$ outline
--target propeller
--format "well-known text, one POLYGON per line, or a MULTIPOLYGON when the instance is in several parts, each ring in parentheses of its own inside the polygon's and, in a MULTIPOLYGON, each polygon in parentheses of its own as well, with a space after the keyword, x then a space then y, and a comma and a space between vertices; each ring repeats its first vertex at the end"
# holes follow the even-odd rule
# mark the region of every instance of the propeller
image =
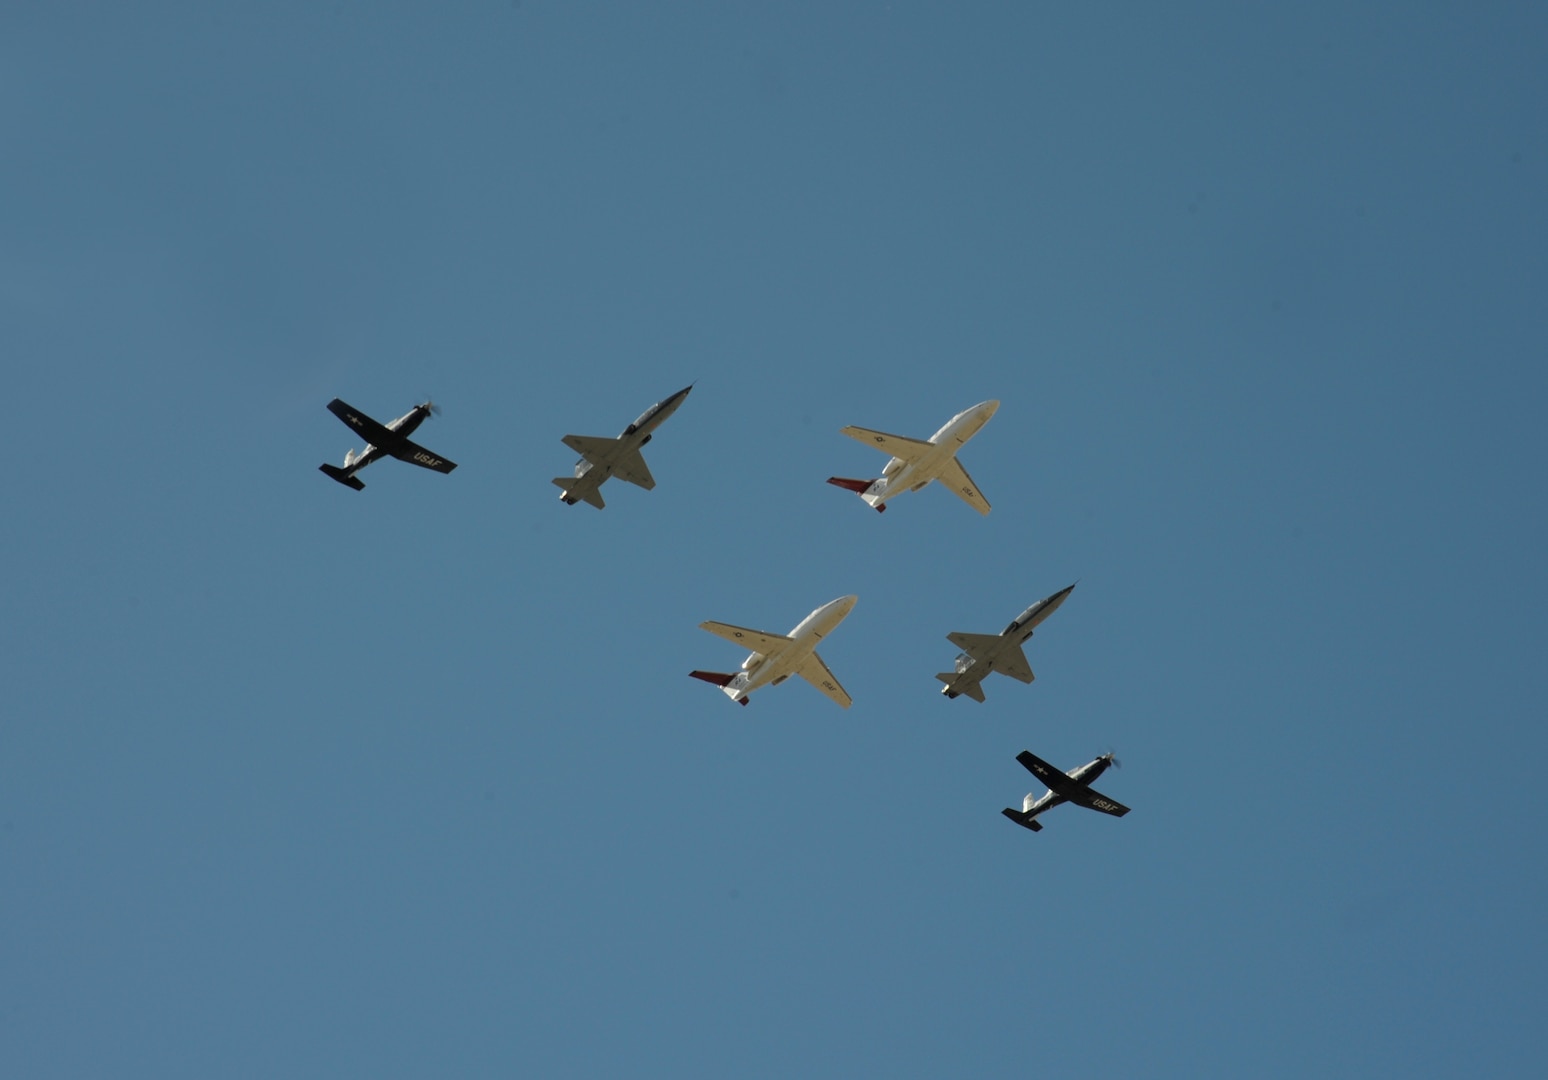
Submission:
POLYGON ((1121 762, 1116 756, 1115 751, 1110 746, 1105 756, 1113 768, 1122 768, 1121 762))
POLYGON ((427 409, 431 415, 438 417, 442 415, 443 409, 431 399, 429 395, 424 395, 423 407, 427 409))

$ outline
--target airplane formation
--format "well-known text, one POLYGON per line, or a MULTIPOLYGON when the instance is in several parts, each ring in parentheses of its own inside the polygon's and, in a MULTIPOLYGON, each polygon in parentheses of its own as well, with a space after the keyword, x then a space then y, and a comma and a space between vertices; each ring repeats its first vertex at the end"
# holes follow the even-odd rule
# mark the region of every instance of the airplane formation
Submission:
MULTIPOLYGON (((866 504, 883 513, 892 498, 938 482, 981 514, 989 514, 991 507, 956 455, 992 419, 1000 403, 991 399, 957 413, 927 440, 914 439, 856 426, 845 426, 840 433, 890 454, 880 476, 870 480, 830 477, 828 483, 855 492, 866 504)), ((817 645, 846 619, 858 600, 849 594, 819 606, 785 635, 714 621, 701 622, 700 628, 750 652, 735 673, 691 670, 690 677, 712 684, 743 707, 752 693, 798 676, 844 709, 853 700, 817 653, 817 645)), ((693 390, 692 384, 648 408, 616 438, 567 434, 561 441, 579 456, 571 476, 552 479, 566 505, 585 502, 599 510, 606 508, 599 488, 613 476, 649 491, 657 485, 640 451, 693 390)), ((946 638, 960 650, 951 671, 937 674, 944 696, 984 702, 983 679, 996 672, 1028 685, 1036 679, 1023 648, 1038 627, 1064 603, 1076 586, 1072 584, 1030 605, 999 634, 951 632, 946 638)), ((441 473, 452 473, 457 464, 408 439, 425 420, 441 410, 428 400, 384 425, 335 397, 326 407, 367 442, 362 452, 347 451, 342 467, 324 463, 319 470, 357 492, 365 488, 356 473, 386 456, 441 473)), ((1007 807, 1002 814, 1035 833, 1044 827, 1036 818, 1050 808, 1067 802, 1119 817, 1130 811, 1089 786, 1118 760, 1110 752, 1065 773, 1024 749, 1016 759, 1046 787, 1045 794, 1028 793, 1020 811, 1007 807)))

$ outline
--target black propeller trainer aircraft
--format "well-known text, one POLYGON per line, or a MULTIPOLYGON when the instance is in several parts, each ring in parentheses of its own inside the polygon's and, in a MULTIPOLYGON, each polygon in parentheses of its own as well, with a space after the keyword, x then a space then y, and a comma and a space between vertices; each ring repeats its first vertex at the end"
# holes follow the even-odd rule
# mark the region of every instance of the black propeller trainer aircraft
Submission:
POLYGON ((385 455, 442 473, 450 473, 457 465, 406 438, 432 413, 439 413, 439 407, 428 400, 415 406, 404 416, 383 425, 335 397, 327 406, 338 418, 367 440, 367 446, 357 455, 352 448, 346 454, 342 468, 329 464, 320 465, 320 470, 337 481, 358 491, 365 486, 354 474, 385 455))
POLYGON ((1043 825, 1034 818, 1049 808, 1068 802, 1118 817, 1128 814, 1129 808, 1110 799, 1088 786, 1110 766, 1118 764, 1112 752, 1065 773, 1025 750, 1017 755, 1017 760, 1050 790, 1040 798, 1027 794, 1021 811, 1006 807, 1001 813, 1017 824, 1034 831, 1040 831, 1043 825))

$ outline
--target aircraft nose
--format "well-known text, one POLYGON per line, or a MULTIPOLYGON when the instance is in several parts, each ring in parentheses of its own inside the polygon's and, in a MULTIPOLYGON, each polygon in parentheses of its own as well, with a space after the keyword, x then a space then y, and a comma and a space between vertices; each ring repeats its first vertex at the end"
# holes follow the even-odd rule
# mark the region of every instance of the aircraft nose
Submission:
POLYGON ((829 603, 827 606, 831 611, 845 615, 849 613, 855 605, 858 599, 857 595, 849 595, 837 599, 829 603))
POLYGON ((997 399, 992 399, 980 404, 976 408, 986 419, 993 416, 999 407, 1000 403, 997 399))

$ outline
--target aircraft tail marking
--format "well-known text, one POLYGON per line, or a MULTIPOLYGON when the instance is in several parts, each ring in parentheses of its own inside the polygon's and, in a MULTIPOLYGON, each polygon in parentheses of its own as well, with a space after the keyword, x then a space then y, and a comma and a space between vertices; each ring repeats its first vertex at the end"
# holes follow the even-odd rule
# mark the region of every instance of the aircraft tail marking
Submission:
POLYGON ((333 479, 357 491, 363 490, 365 485, 354 475, 334 465, 325 463, 319 467, 321 471, 333 479))

